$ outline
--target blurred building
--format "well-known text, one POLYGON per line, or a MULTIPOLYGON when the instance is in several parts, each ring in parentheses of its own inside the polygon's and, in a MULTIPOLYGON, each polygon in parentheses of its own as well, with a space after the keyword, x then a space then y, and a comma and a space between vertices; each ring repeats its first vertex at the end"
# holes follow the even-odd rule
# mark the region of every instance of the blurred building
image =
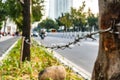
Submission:
POLYGON ((15 23, 8 18, 6 22, 6 26, 4 22, 1 30, 1 34, 2 33, 6 32, 4 33, 13 35, 16 31, 17 27, 15 23))
POLYGON ((48 17, 54 19, 59 17, 59 15, 60 17, 62 13, 70 12, 70 10, 73 5, 73 0, 49 0, 49 8, 48 13, 49 11, 48 17))
POLYGON ((61 13, 70 12, 70 8, 72 7, 77 9, 81 6, 83 1, 85 1, 86 7, 85 6, 85 11, 89 10, 87 9, 90 8, 93 13, 96 14, 98 13, 98 0, 45 0, 45 6, 44 19, 47 17, 54 19, 59 17, 60 15, 61 17, 61 13))

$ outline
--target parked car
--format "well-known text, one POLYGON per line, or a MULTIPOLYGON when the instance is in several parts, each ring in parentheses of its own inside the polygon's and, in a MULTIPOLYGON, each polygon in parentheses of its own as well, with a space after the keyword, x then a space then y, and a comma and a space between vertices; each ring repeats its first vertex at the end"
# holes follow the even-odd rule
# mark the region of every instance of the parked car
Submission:
POLYGON ((35 31, 31 33, 31 36, 38 37, 39 35, 39 33, 35 31))

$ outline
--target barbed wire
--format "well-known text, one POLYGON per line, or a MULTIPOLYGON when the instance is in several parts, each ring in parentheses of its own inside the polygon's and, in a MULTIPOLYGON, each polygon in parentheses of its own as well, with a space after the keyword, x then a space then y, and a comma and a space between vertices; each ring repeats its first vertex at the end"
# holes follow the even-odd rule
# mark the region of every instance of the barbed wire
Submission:
MULTIPOLYGON (((43 46, 46 48, 56 49, 60 49, 64 50, 66 48, 70 48, 71 50, 71 47, 69 46, 77 44, 79 42, 83 39, 89 38, 93 40, 97 40, 92 36, 98 34, 99 33, 103 33, 107 32, 114 33, 112 31, 112 27, 109 28, 104 30, 101 30, 87 34, 81 37, 79 37, 79 36, 75 38, 75 40, 64 45, 60 45, 48 46, 43 46)), ((25 39, 25 42, 30 45, 34 45, 35 47, 34 43, 30 42, 29 39, 25 39)), ((41 46, 42 46, 42 45, 41 44, 41 46)))
POLYGON ((60 45, 50 46, 51 47, 46 46, 45 48, 57 49, 61 49, 70 48, 71 50, 71 47, 69 46, 77 44, 79 42, 83 39, 89 38, 93 40, 97 40, 92 36, 97 34, 100 33, 111 32, 112 30, 111 26, 110 28, 103 30, 101 30, 87 34, 81 37, 79 37, 79 36, 75 38, 75 40, 64 45, 60 45))
MULTIPOLYGON (((48 46, 44 46, 45 48, 58 49, 62 49, 62 50, 66 48, 70 48, 71 50, 71 47, 69 46, 77 44, 79 42, 83 39, 89 38, 93 40, 97 40, 92 36, 94 35, 108 32, 114 34, 120 35, 120 34, 119 30, 118 32, 115 32, 115 26, 119 26, 120 28, 120 23, 116 24, 115 25, 115 20, 113 19, 111 23, 111 27, 107 28, 107 29, 96 31, 97 32, 92 32, 81 37, 77 36, 75 39, 75 40, 65 44, 66 45, 60 45, 48 46)), ((28 39, 25 39, 25 42, 30 45, 33 45, 35 43, 31 43, 28 39)), ((42 46, 42 45, 41 44, 41 46, 42 46)))

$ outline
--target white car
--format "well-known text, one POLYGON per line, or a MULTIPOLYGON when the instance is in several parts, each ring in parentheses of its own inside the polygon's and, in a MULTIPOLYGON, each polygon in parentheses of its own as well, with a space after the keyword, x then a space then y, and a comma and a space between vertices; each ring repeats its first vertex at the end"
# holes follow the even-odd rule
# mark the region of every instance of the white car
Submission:
POLYGON ((39 33, 35 31, 31 33, 31 36, 38 37, 39 35, 39 33))

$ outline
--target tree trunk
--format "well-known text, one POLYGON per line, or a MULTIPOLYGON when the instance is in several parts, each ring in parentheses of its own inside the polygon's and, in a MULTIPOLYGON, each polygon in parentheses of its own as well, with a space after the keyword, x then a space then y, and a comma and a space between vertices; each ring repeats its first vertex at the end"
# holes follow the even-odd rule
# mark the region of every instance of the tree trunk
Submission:
MULTIPOLYGON (((120 80, 120 38, 117 36, 120 36, 120 31, 119 34, 115 34, 108 32, 104 32, 106 33, 101 33, 100 36, 99 47, 99 51, 97 59, 95 63, 94 68, 92 75, 92 80, 120 80)), ((112 25, 115 20, 115 24, 116 24, 120 23, 120 0, 99 0, 99 28, 102 29, 106 29, 112 26, 112 25)), ((117 31, 117 26, 115 25, 114 24, 112 28, 113 32, 117 32, 118 30, 117 31)))
POLYGON ((22 36, 26 37, 25 38, 23 50, 22 62, 23 61, 27 60, 30 61, 30 44, 29 44, 31 41, 30 37, 31 23, 30 10, 30 2, 32 1, 28 0, 24 0, 23 9, 23 32, 22 36), (26 41, 27 39, 28 43, 26 41))
POLYGON ((3 36, 6 36, 6 26, 7 18, 5 18, 4 25, 4 31, 3 36))

